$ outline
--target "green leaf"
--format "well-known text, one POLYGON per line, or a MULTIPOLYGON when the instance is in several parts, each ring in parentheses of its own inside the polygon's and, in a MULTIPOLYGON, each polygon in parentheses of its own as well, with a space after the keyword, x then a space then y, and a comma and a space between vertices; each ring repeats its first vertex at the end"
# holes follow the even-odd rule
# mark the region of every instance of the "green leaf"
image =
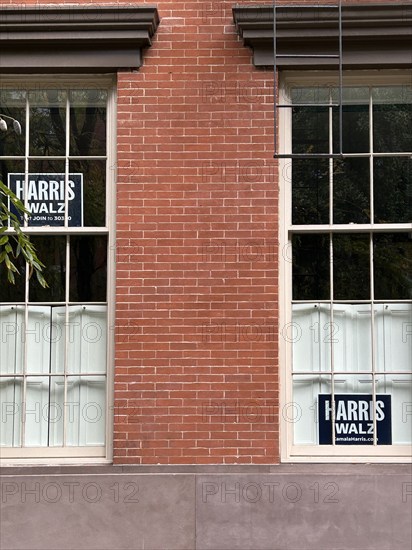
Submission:
POLYGON ((45 279, 41 273, 41 272, 36 270, 36 276, 38 281, 43 288, 48 288, 48 285, 45 279))
POLYGON ((7 274, 8 278, 8 280, 11 284, 15 284, 15 278, 13 273, 9 270, 7 274))
POLYGON ((24 233, 24 227, 22 228, 20 222, 21 217, 25 216, 30 217, 30 213, 27 210, 24 205, 10 189, 0 180, 0 264, 4 262, 6 267, 8 283, 14 284, 15 280, 14 273, 19 273, 11 258, 18 258, 21 254, 27 263, 30 277, 35 270, 39 283, 46 289, 48 285, 41 271, 45 266, 37 256, 36 250, 31 241, 29 236, 24 233), (16 212, 11 212, 8 206, 11 202, 16 212), (10 234, 4 235, 8 228, 12 230, 10 234))

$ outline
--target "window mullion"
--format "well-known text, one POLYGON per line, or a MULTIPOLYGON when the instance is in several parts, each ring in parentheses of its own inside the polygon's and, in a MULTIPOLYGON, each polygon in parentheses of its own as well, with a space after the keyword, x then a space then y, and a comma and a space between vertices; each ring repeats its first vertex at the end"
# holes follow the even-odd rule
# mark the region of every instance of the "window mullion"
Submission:
MULTIPOLYGON (((28 204, 28 187, 29 167, 30 139, 30 110, 29 95, 27 92, 26 99, 26 118, 25 141, 25 172, 23 194, 24 192, 24 205, 27 210, 28 204)), ((28 219, 25 214, 23 218, 25 229, 28 225, 28 219)))
POLYGON ((375 313, 374 290, 373 261, 373 234, 371 231, 370 236, 370 278, 371 300, 371 340, 372 380, 372 399, 373 407, 372 411, 373 425, 373 445, 377 446, 377 429, 376 406, 376 344, 375 321, 375 313))
POLYGON ((65 314, 64 347, 63 362, 64 384, 63 413, 63 446, 66 447, 67 431, 67 388, 68 384, 67 371, 68 370, 69 338, 70 327, 69 320, 69 307, 68 307, 70 287, 70 236, 66 235, 66 263, 65 286, 65 314))
MULTIPOLYGON (((24 335, 23 350, 23 380, 22 403, 22 415, 20 441, 21 447, 25 447, 26 432, 27 392, 27 373, 28 351, 28 341, 27 337, 29 305, 28 307, 29 297, 29 266, 26 261, 25 268, 25 293, 24 316, 24 325, 22 328, 22 335, 24 335)), ((28 203, 28 185, 29 163, 29 149, 30 127, 30 110, 29 95, 27 92, 26 99, 26 106, 25 119, 26 123, 25 136, 25 172, 23 194, 24 192, 24 205, 27 210, 28 203)), ((28 223, 27 217, 24 213, 23 218, 23 224, 26 229, 28 223)))
MULTIPOLYGON (((371 335, 372 385, 372 409, 373 431, 373 447, 377 446, 377 429, 376 406, 376 343, 375 320, 374 283, 374 261, 373 238, 373 233, 371 230, 370 237, 370 281, 371 303, 371 335)), ((369 86, 369 135, 370 167, 370 221, 373 225, 375 220, 374 209, 374 147, 373 124, 373 109, 372 88, 369 86)))
POLYGON ((374 212, 374 150, 373 127, 373 112, 372 93, 372 89, 373 88, 369 87, 369 147, 370 157, 369 155, 370 163, 370 223, 373 224, 375 219, 374 212))
POLYGON ((66 99, 66 118, 65 123, 66 123, 65 146, 65 176, 64 199, 65 204, 64 207, 65 211, 64 220, 64 226, 66 230, 69 224, 68 215, 68 193, 69 171, 69 159, 70 145, 69 141, 70 137, 70 111, 69 92, 67 92, 66 99))
MULTIPOLYGON (((68 305, 70 297, 70 235, 66 235, 66 262, 65 285, 65 330, 63 367, 64 379, 63 418, 63 447, 66 447, 67 433, 67 400, 68 382, 67 373, 68 367, 69 341, 68 334, 70 329, 69 324, 69 309, 68 305)), ((65 213, 64 218, 64 227, 67 232, 69 223, 68 192, 68 187, 70 168, 69 162, 70 146, 70 97, 68 92, 66 96, 66 128, 65 157, 65 181, 64 196, 65 204, 64 209, 65 213)))

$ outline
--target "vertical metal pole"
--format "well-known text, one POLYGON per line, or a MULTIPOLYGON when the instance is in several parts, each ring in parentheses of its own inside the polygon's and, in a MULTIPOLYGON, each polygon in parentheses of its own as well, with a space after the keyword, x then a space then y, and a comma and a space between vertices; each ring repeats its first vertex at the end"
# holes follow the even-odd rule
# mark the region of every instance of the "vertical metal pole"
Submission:
POLYGON ((273 49, 274 61, 273 65, 274 71, 273 80, 274 110, 274 154, 277 155, 278 153, 278 138, 277 134, 278 118, 277 99, 278 97, 277 82, 277 40, 276 33, 277 21, 276 23, 277 11, 276 0, 273 0, 273 49))
POLYGON ((342 0, 339 0, 339 13, 338 17, 339 21, 339 147, 339 151, 342 156, 343 152, 343 47, 342 24, 342 0))
POLYGON ((372 362, 371 369, 372 367, 372 409, 373 431, 373 445, 377 446, 377 423, 376 410, 377 392, 376 383, 377 379, 376 362, 376 346, 377 344, 375 332, 376 327, 375 320, 375 293, 373 272, 374 260, 373 237, 372 231, 369 235, 370 237, 369 247, 370 253, 370 273, 371 303, 371 336, 372 352, 371 356, 372 362))
MULTIPOLYGON (((338 9, 338 18, 339 58, 339 152, 341 156, 343 153, 343 48, 342 25, 342 0, 339 0, 338 9)), ((331 345, 331 368, 332 386, 331 390, 332 412, 332 445, 336 446, 336 436, 335 429, 336 417, 335 394, 335 376, 334 353, 334 347, 332 342, 331 345)), ((334 312, 334 279, 333 275, 334 269, 334 247, 333 234, 330 232, 330 282, 331 304, 331 330, 333 326, 334 312)), ((333 216, 333 207, 330 215, 333 216)), ((333 217, 331 219, 333 222, 333 217)))

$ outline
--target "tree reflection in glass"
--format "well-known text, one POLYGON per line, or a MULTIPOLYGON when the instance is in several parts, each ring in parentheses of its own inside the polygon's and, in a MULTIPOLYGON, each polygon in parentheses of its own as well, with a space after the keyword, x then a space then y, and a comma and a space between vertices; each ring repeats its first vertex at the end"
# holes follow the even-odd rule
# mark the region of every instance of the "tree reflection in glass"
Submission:
POLYGON ((64 156, 66 151, 66 92, 59 90, 48 89, 46 90, 37 90, 29 92, 30 112, 30 155, 43 156, 64 156))

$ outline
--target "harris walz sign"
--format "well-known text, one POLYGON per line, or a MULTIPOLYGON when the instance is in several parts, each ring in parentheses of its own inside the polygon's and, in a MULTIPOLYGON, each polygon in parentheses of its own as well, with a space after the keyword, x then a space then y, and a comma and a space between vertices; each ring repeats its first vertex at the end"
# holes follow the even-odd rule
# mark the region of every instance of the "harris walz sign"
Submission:
MULTIPOLYGON (((372 445, 374 436, 373 429, 373 396, 368 394, 335 394, 335 445, 372 445)), ((376 407, 377 445, 390 445, 392 441, 391 416, 391 395, 376 395, 376 407)), ((319 428, 319 444, 332 444, 332 394, 320 394, 318 398, 319 428)))
MULTIPOLYGON (((27 181, 27 208, 31 215, 28 221, 28 226, 64 226, 65 220, 65 173, 29 173, 27 181)), ((68 227, 83 226, 83 174, 77 173, 68 174, 68 188, 67 192, 68 206, 68 227)), ((8 188, 16 195, 18 199, 24 203, 25 173, 9 173, 8 178, 8 188)), ((9 208, 23 223, 23 216, 18 213, 9 200, 9 208)))

